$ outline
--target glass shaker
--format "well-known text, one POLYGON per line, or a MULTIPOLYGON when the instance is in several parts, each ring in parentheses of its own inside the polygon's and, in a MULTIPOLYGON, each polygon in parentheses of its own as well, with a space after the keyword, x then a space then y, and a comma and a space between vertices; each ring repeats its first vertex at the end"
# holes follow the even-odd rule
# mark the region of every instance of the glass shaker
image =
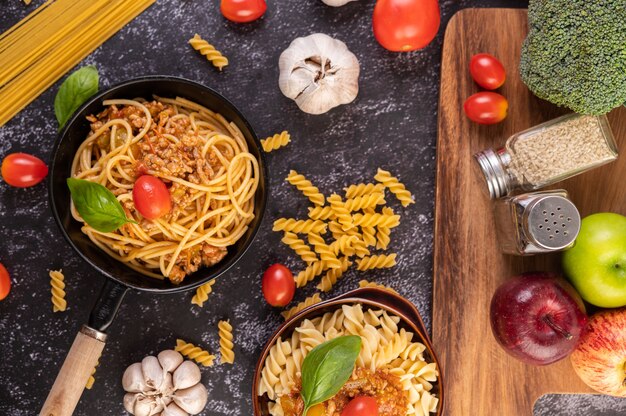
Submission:
POLYGON ((484 175, 491 198, 499 198, 510 194, 516 190, 533 191, 612 161, 618 157, 618 150, 606 116, 597 116, 570 114, 552 120, 511 136, 502 148, 485 150, 476 154, 475 157, 484 175))
POLYGON ((518 255, 528 255, 560 251, 572 247, 580 230, 581 220, 578 210, 568 197, 567 191, 563 190, 543 191, 504 198, 495 202, 496 229, 501 248, 504 253, 518 255))

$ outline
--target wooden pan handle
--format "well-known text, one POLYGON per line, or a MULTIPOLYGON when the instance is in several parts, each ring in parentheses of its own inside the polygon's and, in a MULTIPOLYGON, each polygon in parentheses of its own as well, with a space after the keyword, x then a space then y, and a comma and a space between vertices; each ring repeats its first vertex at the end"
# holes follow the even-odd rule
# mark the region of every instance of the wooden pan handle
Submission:
POLYGON ((106 335, 87 326, 83 326, 74 341, 59 372, 39 415, 44 416, 71 416, 81 396, 89 377, 101 354, 105 345, 106 335))

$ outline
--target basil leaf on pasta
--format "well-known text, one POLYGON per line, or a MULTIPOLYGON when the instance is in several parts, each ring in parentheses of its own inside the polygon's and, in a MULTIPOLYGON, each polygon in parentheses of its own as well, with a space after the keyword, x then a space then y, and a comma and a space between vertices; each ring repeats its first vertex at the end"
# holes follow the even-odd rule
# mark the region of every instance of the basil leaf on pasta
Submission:
POLYGON ((103 232, 111 232, 117 229, 125 223, 137 223, 127 218, 124 210, 120 203, 112 192, 102 185, 97 183, 81 179, 72 178, 68 178, 67 183, 70 190, 75 207, 82 218, 86 223, 98 231, 103 232))
POLYGON ((54 111, 59 124, 59 130, 63 127, 70 117, 87 99, 98 91, 99 78, 97 69, 93 66, 86 66, 79 69, 67 77, 67 78, 62 84, 58 91, 54 101, 54 111))
POLYGON ((352 374, 356 360, 361 350, 361 338, 357 336, 342 336, 323 343, 312 349, 305 358, 302 365, 302 388, 301 393, 305 407, 303 414, 305 416, 309 408, 334 396, 342 387, 352 374))

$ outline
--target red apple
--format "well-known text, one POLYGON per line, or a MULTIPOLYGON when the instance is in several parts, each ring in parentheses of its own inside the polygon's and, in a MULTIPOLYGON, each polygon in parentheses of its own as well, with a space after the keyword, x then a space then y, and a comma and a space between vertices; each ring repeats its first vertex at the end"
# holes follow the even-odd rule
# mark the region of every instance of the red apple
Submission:
POLYGON ((621 308, 599 312, 591 317, 584 333, 581 338, 580 342, 570 357, 574 368, 579 377, 590 387, 598 392, 619 397, 626 397, 626 308, 621 308))
POLYGON ((584 305, 580 297, 570 285, 556 274, 536 272, 516 276, 503 283, 496 291, 493 296, 490 310, 492 331, 499 344, 511 355, 527 363, 535 365, 546 365, 562 359, 571 353, 576 346, 587 320, 584 305))

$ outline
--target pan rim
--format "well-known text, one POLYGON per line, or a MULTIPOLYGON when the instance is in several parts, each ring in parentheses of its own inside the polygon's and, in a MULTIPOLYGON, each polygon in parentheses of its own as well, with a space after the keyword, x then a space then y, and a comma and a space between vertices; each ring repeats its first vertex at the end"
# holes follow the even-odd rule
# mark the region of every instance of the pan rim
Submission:
MULTIPOLYGON (((80 250, 68 233, 64 226, 55 201, 55 187, 52 174, 47 178, 48 190, 48 199, 54 220, 64 238, 75 252, 95 270, 109 279, 123 286, 144 292, 159 294, 172 294, 194 289, 208 281, 223 275, 241 260, 257 237, 266 209, 268 197, 268 171, 266 162, 258 136, 249 121, 231 101, 215 90, 198 82, 181 77, 166 75, 147 75, 133 78, 117 83, 93 95, 80 106, 73 114, 58 134, 52 148, 50 164, 50 172, 54 172, 58 157, 58 153, 69 130, 80 118, 84 109, 108 94, 122 88, 147 82, 172 82, 186 84, 194 88, 202 90, 214 96, 239 117, 242 123, 251 132, 252 140, 258 151, 263 187, 266 191, 262 193, 256 217, 256 222, 252 228, 249 239, 243 246, 228 262, 224 263, 219 271, 206 275, 194 283, 183 286, 172 286, 167 288, 149 287, 141 287, 130 283, 121 279, 114 274, 96 264, 80 250)), ((146 276, 146 280, 151 278, 146 276)))

